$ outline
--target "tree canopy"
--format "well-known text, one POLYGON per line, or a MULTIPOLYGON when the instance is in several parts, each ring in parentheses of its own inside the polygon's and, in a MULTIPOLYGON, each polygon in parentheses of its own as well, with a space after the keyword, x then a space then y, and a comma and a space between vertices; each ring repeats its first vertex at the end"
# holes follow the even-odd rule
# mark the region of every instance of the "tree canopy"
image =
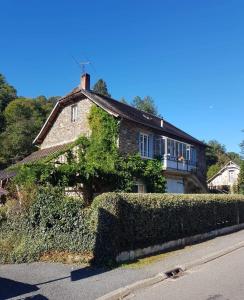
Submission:
POLYGON ((227 163, 231 160, 232 161, 239 165, 240 165, 241 161, 241 158, 239 154, 234 152, 227 152, 226 149, 225 145, 222 144, 216 140, 211 140, 207 143, 209 147, 207 147, 206 152, 207 173, 207 177, 210 178, 214 175, 227 163))
POLYGON ((146 96, 143 98, 136 96, 132 101, 131 105, 136 108, 138 109, 157 116, 158 115, 158 111, 154 101, 151 96, 146 96))
POLYGON ((93 91, 102 95, 109 97, 111 97, 110 93, 108 91, 107 85, 105 81, 103 79, 99 79, 94 85, 93 87, 93 91))
POLYGON ((55 96, 48 99, 44 96, 40 96, 36 98, 29 99, 22 97, 18 97, 15 89, 7 83, 4 77, 0 74, 0 169, 18 161, 23 158, 34 150, 33 140, 44 123, 48 115, 59 97, 55 96))
POLYGON ((0 134, 4 129, 4 118, 3 114, 4 110, 9 103, 14 99, 17 97, 17 93, 15 89, 10 85, 7 82, 5 78, 1 73, 0 76, 0 134))

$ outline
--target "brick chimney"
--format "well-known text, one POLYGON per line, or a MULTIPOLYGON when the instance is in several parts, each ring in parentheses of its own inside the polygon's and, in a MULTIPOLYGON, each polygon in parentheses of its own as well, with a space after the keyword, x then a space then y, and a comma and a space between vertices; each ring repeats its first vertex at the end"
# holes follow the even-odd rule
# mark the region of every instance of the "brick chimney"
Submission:
POLYGON ((86 73, 82 75, 81 78, 80 88, 86 90, 90 90, 90 75, 86 73))

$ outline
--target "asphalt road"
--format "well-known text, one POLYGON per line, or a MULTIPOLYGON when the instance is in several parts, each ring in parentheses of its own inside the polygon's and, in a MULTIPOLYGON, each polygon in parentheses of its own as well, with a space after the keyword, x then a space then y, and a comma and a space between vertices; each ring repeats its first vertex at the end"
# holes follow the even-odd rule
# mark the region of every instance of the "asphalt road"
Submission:
POLYGON ((244 300, 244 249, 242 248, 215 260, 193 269, 187 272, 181 276, 175 279, 168 279, 147 289, 139 291, 135 295, 131 295, 128 299, 139 300, 174 300, 178 299, 183 300, 244 300))
MULTIPOLYGON (((103 295, 121 287, 131 284, 139 280, 154 276, 160 272, 166 271, 179 264, 184 264, 229 247, 238 243, 244 241, 244 230, 224 236, 219 237, 196 245, 172 252, 161 260, 139 268, 132 269, 127 266, 111 270, 99 269, 83 266, 66 265, 55 263, 39 263, 6 265, 0 265, 0 300, 11 299, 30 299, 69 300, 76 299, 93 300, 103 295)), ((229 279, 234 282, 238 276, 238 272, 229 279)), ((187 279, 189 275, 184 275, 179 281, 187 279)), ((222 298, 209 298, 211 299, 219 300, 222 298)), ((158 298, 161 299, 173 299, 171 298, 158 298)), ((244 292, 243 297, 238 299, 244 299, 244 292)))

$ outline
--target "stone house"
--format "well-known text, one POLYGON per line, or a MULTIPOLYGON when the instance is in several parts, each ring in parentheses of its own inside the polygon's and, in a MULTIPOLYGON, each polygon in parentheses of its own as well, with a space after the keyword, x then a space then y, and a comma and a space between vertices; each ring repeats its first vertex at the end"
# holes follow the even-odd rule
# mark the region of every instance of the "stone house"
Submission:
POLYGON ((240 167, 235 163, 231 161, 229 161, 224 167, 207 181, 208 188, 211 190, 215 190, 225 192, 233 192, 233 188, 238 182, 238 178, 240 171, 240 167))
MULTIPOLYGON (((34 143, 40 148, 22 161, 23 163, 36 160, 61 150, 82 135, 89 136, 90 132, 88 121, 89 112, 92 105, 98 106, 119 120, 119 130, 118 147, 120 152, 124 154, 140 153, 143 158, 150 159, 159 155, 162 159, 162 168, 167 181, 167 192, 180 193, 201 192, 206 191, 206 172, 205 151, 206 145, 200 141, 176 127, 162 118, 150 114, 108 97, 101 95, 90 90, 90 78, 89 74, 84 74, 81 79, 81 84, 70 93, 60 99, 57 103, 34 141, 34 143)), ((139 181, 135 183, 135 191, 142 192, 146 192, 145 186, 143 182, 139 181)))

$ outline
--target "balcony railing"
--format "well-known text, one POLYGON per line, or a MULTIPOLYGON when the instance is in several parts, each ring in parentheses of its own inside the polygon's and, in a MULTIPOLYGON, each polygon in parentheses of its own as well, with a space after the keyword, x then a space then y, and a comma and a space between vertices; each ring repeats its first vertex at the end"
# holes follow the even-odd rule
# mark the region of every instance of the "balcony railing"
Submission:
POLYGON ((163 164, 163 167, 165 170, 170 169, 184 171, 188 172, 192 172, 196 171, 197 167, 197 166, 196 162, 191 161, 183 159, 179 159, 165 155, 162 160, 163 164))

